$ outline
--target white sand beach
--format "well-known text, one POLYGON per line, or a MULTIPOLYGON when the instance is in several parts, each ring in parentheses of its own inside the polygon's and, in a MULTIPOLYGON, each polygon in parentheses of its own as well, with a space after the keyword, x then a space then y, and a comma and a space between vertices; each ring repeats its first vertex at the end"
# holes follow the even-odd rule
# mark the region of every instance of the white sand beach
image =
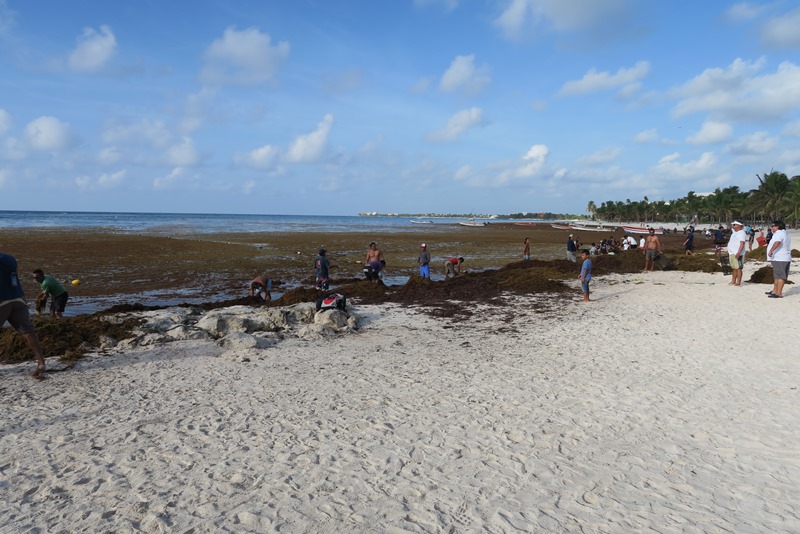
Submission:
MULTIPOLYGON (((800 288, 787 284, 784 300, 764 297, 770 286, 751 284, 736 289, 720 274, 658 272, 639 275, 614 275, 593 280, 592 303, 581 304, 578 286, 568 298, 509 298, 515 306, 483 308, 467 321, 453 322, 394 305, 352 307, 362 319, 359 332, 320 340, 287 339, 246 362, 219 357, 224 349, 211 340, 182 341, 88 356, 69 372, 54 373, 40 383, 29 378, 30 364, 0 367, 0 395, 4 409, 0 445, 0 525, 2 532, 624 532, 799 532, 800 430, 800 359, 796 354, 800 288), (533 311, 533 300, 547 311, 533 311)), ((756 266, 746 264, 745 281, 756 266)))

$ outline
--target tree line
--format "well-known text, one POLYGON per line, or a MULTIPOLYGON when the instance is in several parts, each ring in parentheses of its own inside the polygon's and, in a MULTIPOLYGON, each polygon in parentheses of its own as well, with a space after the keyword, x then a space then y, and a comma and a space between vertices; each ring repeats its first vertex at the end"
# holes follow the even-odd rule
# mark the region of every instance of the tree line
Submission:
POLYGON ((759 182, 758 188, 742 192, 738 186, 719 188, 709 195, 698 195, 693 191, 689 191, 686 196, 670 201, 649 201, 646 196, 640 201, 604 201, 598 207, 594 201, 589 201, 587 211, 595 218, 610 221, 670 222, 681 223, 723 223, 738 219, 757 224, 781 219, 796 226, 800 212, 800 175, 789 178, 785 173, 774 171, 757 176, 759 182))

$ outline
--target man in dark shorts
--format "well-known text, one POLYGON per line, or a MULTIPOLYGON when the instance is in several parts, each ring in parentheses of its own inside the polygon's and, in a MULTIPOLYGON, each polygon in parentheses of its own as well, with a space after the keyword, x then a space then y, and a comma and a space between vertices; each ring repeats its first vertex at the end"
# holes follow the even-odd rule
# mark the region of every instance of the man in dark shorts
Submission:
POLYGON ((34 278, 40 285, 42 292, 36 302, 41 298, 45 302, 49 296, 51 300, 50 308, 51 315, 58 318, 62 318, 69 295, 63 285, 49 275, 45 275, 41 269, 37 269, 33 271, 34 278))
POLYGON ((271 294, 272 280, 266 276, 266 273, 255 277, 250 284, 250 297, 259 296, 263 293, 263 298, 266 302, 271 300, 271 294))
POLYGON ((690 226, 689 231, 687 238, 684 242, 685 251, 685 255, 693 255, 693 251, 694 245, 693 243, 694 239, 694 228, 690 226))
POLYGON ((34 327, 31 323, 27 304, 24 298, 24 294, 17 273, 17 263, 14 257, 0 252, 0 327, 7 321, 25 338, 28 345, 33 352, 37 362, 36 376, 41 376, 46 367, 41 346, 34 327))
POLYGON ((313 266, 315 270, 315 285, 316 289, 325 290, 329 290, 329 271, 330 263, 326 256, 326 249, 320 248, 318 252, 318 256, 315 258, 313 266))

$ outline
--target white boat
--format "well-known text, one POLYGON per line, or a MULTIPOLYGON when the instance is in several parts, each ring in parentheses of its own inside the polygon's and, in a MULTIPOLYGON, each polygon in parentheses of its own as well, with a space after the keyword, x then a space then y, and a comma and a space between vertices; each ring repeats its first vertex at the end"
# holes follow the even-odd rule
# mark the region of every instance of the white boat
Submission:
POLYGON ((650 230, 654 230, 655 235, 663 235, 663 229, 660 228, 658 229, 643 227, 623 226, 623 232, 630 234, 648 234, 650 230))
POLYGON ((488 223, 487 222, 477 221, 473 219, 471 219, 467 221, 461 221, 457 224, 464 226, 473 227, 483 227, 488 225, 488 223))
POLYGON ((614 232, 617 228, 614 226, 605 226, 601 224, 595 224, 575 223, 570 225, 570 228, 577 231, 609 232, 614 232))
POLYGON ((558 230, 570 230, 572 229, 569 225, 557 224, 553 224, 555 223, 551 224, 551 227, 558 230))

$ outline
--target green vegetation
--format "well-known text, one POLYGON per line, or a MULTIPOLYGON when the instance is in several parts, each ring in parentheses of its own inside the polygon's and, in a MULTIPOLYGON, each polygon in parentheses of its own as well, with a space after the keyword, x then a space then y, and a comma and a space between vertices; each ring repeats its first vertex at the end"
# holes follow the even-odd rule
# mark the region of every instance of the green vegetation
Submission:
POLYGON ((652 202, 645 196, 642 201, 632 201, 627 198, 625 202, 609 200, 597 206, 593 200, 587 204, 587 211, 599 219, 611 221, 653 221, 683 223, 721 223, 739 219, 754 223, 762 223, 782 218, 788 223, 799 223, 800 211, 800 175, 789 178, 782 172, 773 171, 758 176, 759 184, 758 188, 745 192, 740 190, 738 186, 731 186, 723 189, 717 188, 711 195, 699 196, 692 190, 684 197, 669 201, 660 201, 652 202))

